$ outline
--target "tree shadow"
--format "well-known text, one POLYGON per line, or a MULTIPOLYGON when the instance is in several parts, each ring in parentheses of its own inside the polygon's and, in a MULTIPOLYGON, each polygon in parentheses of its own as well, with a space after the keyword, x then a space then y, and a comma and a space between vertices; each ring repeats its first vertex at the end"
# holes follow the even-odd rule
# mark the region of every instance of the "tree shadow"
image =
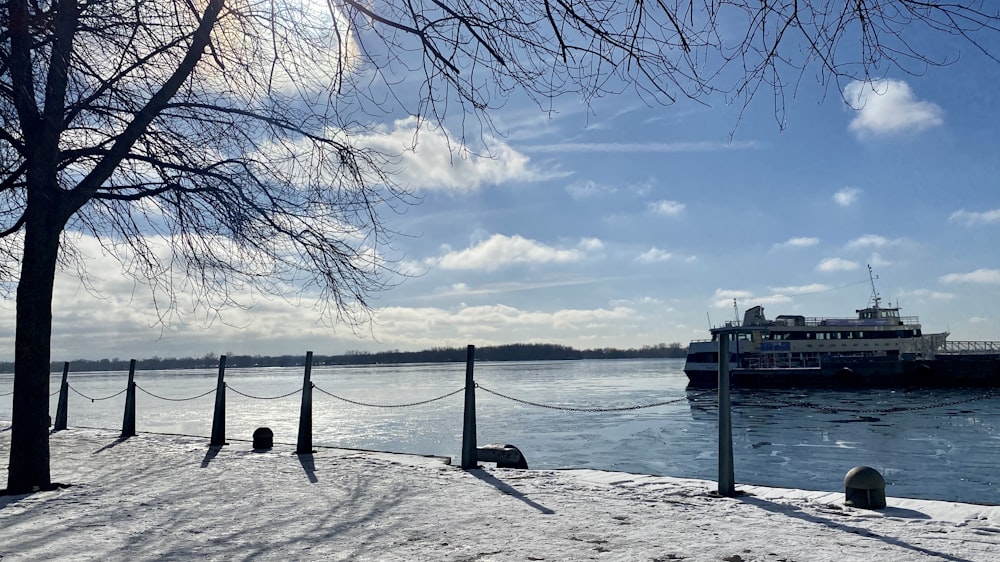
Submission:
MULTIPOLYGON (((968 559, 910 544, 898 538, 879 534, 867 528, 850 526, 830 519, 806 513, 794 506, 780 504, 750 495, 745 495, 738 498, 743 502, 774 513, 799 519, 810 523, 822 525, 840 531, 844 531, 878 540, 888 545, 908 550, 925 555, 954 562, 974 562, 968 559)), ((929 516, 918 511, 900 508, 888 508, 879 511, 887 516, 902 517, 913 519, 930 519, 929 516)))
POLYGON ((484 482, 493 486, 501 492, 516 498, 533 508, 544 514, 550 515, 555 513, 555 511, 540 504, 530 499, 526 495, 505 482, 499 479, 483 469, 474 469, 465 472, 474 476, 484 482))

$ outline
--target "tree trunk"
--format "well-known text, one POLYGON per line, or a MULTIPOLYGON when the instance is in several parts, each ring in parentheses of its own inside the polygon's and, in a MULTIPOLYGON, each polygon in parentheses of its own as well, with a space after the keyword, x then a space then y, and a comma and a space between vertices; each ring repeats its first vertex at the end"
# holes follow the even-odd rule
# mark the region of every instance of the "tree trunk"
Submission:
POLYGON ((49 463, 49 392, 51 335, 52 329, 52 298, 60 235, 65 222, 53 201, 43 201, 51 205, 29 204, 25 229, 24 248, 16 300, 16 327, 14 379, 10 457, 7 488, 7 494, 22 494, 52 487, 49 463))

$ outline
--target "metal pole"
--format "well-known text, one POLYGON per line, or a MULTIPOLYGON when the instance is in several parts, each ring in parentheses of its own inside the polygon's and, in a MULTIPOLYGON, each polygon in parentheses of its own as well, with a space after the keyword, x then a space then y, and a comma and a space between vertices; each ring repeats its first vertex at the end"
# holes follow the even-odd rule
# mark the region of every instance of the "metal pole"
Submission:
POLYGON ((478 464, 477 451, 476 418, 474 367, 475 345, 468 345, 467 352, 465 391, 465 404, 464 415, 461 468, 465 470, 476 469, 478 464))
POLYGON ((307 351, 305 367, 301 406, 300 411, 300 420, 296 454, 300 455, 313 453, 312 440, 312 407, 311 398, 312 394, 311 371, 313 356, 313 351, 307 351))
POLYGON ((136 405, 135 384, 134 380, 136 360, 132 359, 130 363, 127 387, 126 392, 125 409, 121 437, 126 438, 136 435, 136 405))
POLYGON ((215 400, 215 408, 210 446, 216 446, 220 447, 226 444, 225 439, 225 387, 224 376, 226 364, 226 355, 221 355, 220 359, 215 400))
POLYGON ((731 417, 729 350, 729 340, 731 333, 723 330, 719 335, 718 403, 719 417, 719 464, 718 491, 720 495, 730 497, 736 495, 735 488, 731 417))
POLYGON ((64 362, 59 396, 55 421, 53 428, 55 431, 67 429, 68 415, 68 378, 69 362, 64 362))

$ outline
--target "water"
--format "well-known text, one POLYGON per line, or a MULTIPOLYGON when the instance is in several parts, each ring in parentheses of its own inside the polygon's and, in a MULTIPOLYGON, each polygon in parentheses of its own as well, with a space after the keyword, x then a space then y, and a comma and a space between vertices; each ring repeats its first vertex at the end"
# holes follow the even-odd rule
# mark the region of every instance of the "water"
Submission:
MULTIPOLYGON (((888 495, 981 503, 1000 504, 1000 395, 985 399, 983 389, 907 391, 733 391, 733 432, 736 482, 840 492, 845 472, 857 465, 873 466, 886 477, 888 495), (904 412, 882 413, 893 407, 915 408, 904 412)), ((582 467, 715 480, 717 476, 718 427, 715 395, 687 389, 682 360, 609 360, 595 361, 478 363, 476 367, 478 444, 509 443, 518 446, 533 469, 582 467), (496 396, 485 389, 530 402, 577 408, 617 408, 677 400, 663 406, 616 412, 578 412, 544 408, 496 396)), ((383 450, 460 457, 463 411, 462 392, 424 405, 402 408, 382 408, 352 404, 328 395, 379 405, 419 402, 459 390, 464 386, 465 364, 422 364, 393 366, 314 367, 313 445, 383 450)), ((276 442, 296 443, 303 368, 227 369, 227 436, 236 448, 261 425, 273 429, 276 442), (248 398, 238 393, 259 397, 291 396, 265 400, 248 398)), ((210 436, 217 371, 213 370, 137 371, 137 430, 206 436, 210 436), (206 394, 193 400, 167 401, 206 394)), ((70 373, 69 412, 69 425, 121 429, 125 395, 92 402, 83 396, 102 399, 125 389, 127 373, 70 373)), ((0 375, 0 428, 10 425, 12 375, 0 375)), ((50 389, 58 390, 59 376, 52 376, 50 389)), ((54 416, 57 398, 53 395, 50 410, 54 416)))

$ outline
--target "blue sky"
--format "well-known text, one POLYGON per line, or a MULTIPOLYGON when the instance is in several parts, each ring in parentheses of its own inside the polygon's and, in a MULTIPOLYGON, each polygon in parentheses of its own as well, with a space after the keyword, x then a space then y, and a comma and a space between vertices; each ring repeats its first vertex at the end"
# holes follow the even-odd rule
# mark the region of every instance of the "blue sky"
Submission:
MULTIPOLYGON (((385 214, 388 227, 403 234, 393 241, 399 269, 409 275, 374 299, 375 323, 358 329, 324 324, 315 309, 255 295, 248 310, 227 310, 218 318, 203 311, 181 310, 161 326, 147 290, 125 279, 93 246, 91 291, 69 275, 61 275, 56 286, 53 360, 108 357, 197 356, 207 353, 296 354, 311 350, 318 353, 532 342, 561 343, 579 348, 643 346, 705 338, 709 327, 734 318, 733 299, 740 312, 760 303, 769 318, 784 313, 847 318, 870 301, 867 264, 874 268, 881 298, 920 318, 927 332, 950 331, 952 340, 1000 340, 1000 151, 1000 65, 969 49, 954 48, 959 62, 912 75, 893 70, 876 86, 843 83, 850 108, 834 88, 823 88, 805 75, 796 91, 789 90, 781 128, 769 93, 760 94, 745 111, 721 97, 652 108, 630 94, 598 99, 589 108, 569 96, 558 100, 550 116, 514 98, 493 116, 502 135, 470 146, 471 151, 449 154, 445 135, 459 136, 460 130, 423 130, 415 151, 404 154, 397 178, 423 199, 401 214, 385 214)), ((397 151, 413 138, 413 120, 397 114, 365 142, 397 151)), ((13 352, 13 302, 4 302, 1 323, 6 358, 13 352)))

